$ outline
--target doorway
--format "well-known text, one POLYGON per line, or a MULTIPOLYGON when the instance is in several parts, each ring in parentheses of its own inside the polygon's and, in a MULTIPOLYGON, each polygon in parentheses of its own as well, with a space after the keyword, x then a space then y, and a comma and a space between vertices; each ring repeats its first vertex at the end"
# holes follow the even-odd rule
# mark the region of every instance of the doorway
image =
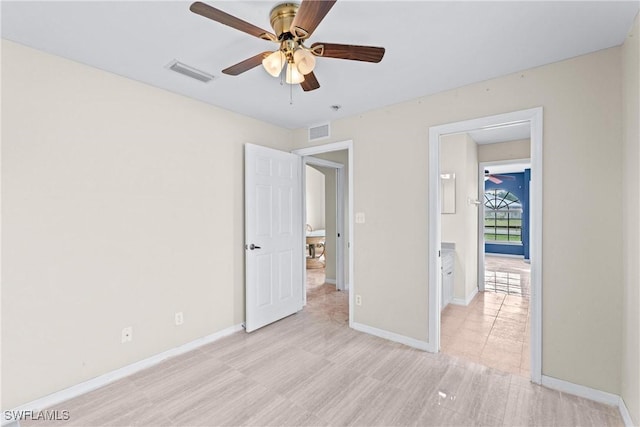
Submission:
MULTIPOLYGON (((313 291, 306 286, 303 293, 304 304, 307 305, 310 297, 319 298, 324 302, 346 301, 346 307, 334 307, 339 318, 340 310, 348 310, 348 324, 351 328, 353 321, 353 290, 354 285, 353 274, 353 225, 350 213, 353 207, 352 196, 353 175, 352 170, 352 141, 347 141, 292 151, 302 157, 303 170, 310 165, 325 176, 325 216, 324 231, 313 226, 305 227, 307 231, 303 237, 304 256, 301 260, 307 280, 312 281, 313 291), (308 267, 318 266, 318 260, 323 264, 325 275, 318 274, 318 269, 308 267), (322 245, 316 243, 322 240, 322 245)), ((308 224, 306 213, 307 208, 306 191, 303 191, 302 211, 305 215, 304 224, 308 224)), ((303 189, 306 190, 306 182, 303 182, 303 189)), ((308 305, 306 309, 314 309, 308 305)))
POLYGON ((305 310, 316 316, 344 326, 348 325, 348 293, 345 289, 343 245, 344 225, 344 200, 343 196, 344 168, 347 154, 345 150, 332 153, 329 157, 333 160, 310 156, 306 156, 302 159, 305 172, 305 181, 304 196, 306 208, 305 215, 306 263, 305 310))
MULTIPOLYGON (((478 172, 478 193, 482 209, 478 209, 478 266, 485 266, 485 254, 497 254, 503 256, 510 256, 521 257, 525 263, 530 264, 530 251, 531 193, 530 189, 531 177, 531 158, 522 158, 518 159, 480 162, 478 172), (507 198, 504 202, 500 202, 503 198, 507 198), (489 214, 487 210, 494 210, 489 214)), ((486 268, 478 268, 478 281, 479 289, 483 291, 487 282, 485 275, 486 268)))
MULTIPOLYGON (((441 348, 441 323, 440 314, 442 306, 442 271, 443 261, 441 256, 445 248, 442 244, 442 201, 441 197, 442 185, 441 174, 448 172, 440 169, 440 137, 482 130, 502 129, 526 123, 529 127, 531 170, 532 169, 530 198, 532 208, 530 212, 530 238, 529 247, 531 263, 530 330, 530 375, 532 382, 541 383, 541 312, 542 230, 542 107, 432 127, 429 132, 429 310, 429 351, 438 352, 441 348)), ((480 198, 480 194, 472 194, 465 194, 465 201, 470 205, 480 206, 483 202, 480 198)), ((475 283, 475 290, 484 289, 484 280, 475 283)), ((480 255, 478 255, 478 267, 484 266, 484 259, 480 263, 480 255)), ((484 235, 478 239, 478 247, 484 240, 484 235)), ((478 178, 484 180, 484 169, 481 176, 479 169, 478 178)), ((479 271, 476 277, 480 279, 479 271)), ((466 297, 472 295, 467 292, 466 297)))
POLYGON ((456 270, 447 278, 455 285, 454 298, 447 300, 447 280, 443 280, 443 305, 441 313, 441 352, 466 359, 495 369, 530 378, 529 311, 530 289, 530 264, 526 263, 529 246, 529 189, 530 168, 529 159, 486 161, 492 159, 527 155, 530 151, 530 131, 528 123, 523 123, 516 132, 513 127, 465 133, 441 137, 441 169, 448 168, 454 172, 461 191, 466 184, 473 193, 470 197, 466 194, 457 195, 460 200, 467 196, 472 201, 459 200, 458 209, 446 211, 443 205, 442 224, 443 247, 448 244, 452 248, 443 259, 443 275, 446 269, 445 257, 454 258, 456 270))

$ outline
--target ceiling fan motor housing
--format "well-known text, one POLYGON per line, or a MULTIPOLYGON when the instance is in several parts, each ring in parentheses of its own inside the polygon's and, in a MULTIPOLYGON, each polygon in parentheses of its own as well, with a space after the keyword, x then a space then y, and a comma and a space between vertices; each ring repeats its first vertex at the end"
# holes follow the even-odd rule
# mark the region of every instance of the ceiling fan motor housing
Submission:
POLYGON ((284 35, 290 32, 291 25, 296 15, 299 5, 296 3, 282 3, 275 6, 270 13, 270 23, 279 41, 282 40, 284 35))

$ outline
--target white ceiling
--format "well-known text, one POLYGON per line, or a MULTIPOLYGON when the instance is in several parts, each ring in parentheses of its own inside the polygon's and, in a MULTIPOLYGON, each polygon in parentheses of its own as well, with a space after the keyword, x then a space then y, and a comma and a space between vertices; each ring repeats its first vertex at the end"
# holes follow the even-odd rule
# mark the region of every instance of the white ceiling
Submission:
POLYGON ((468 132, 469 136, 478 144, 488 144, 512 141, 527 139, 530 139, 530 124, 529 120, 524 122, 520 122, 489 127, 468 132))
MULTIPOLYGON (((298 86, 293 87, 293 106, 288 85, 283 86, 259 67, 236 77, 220 74, 222 69, 265 50, 273 50, 274 45, 189 12, 189 2, 145 1, 2 2, 2 37, 161 88, 288 128, 304 127, 476 82, 618 45, 623 42, 638 10, 638 1, 606 2, 491 2, 361 1, 339 0, 310 39, 311 44, 318 41, 386 47, 386 55, 380 64, 319 58, 315 72, 322 88, 305 94, 298 86), (164 66, 175 59, 214 75, 217 79, 205 84, 167 70, 164 66), (333 111, 331 105, 341 105, 341 110, 333 111)), ((208 1, 211 5, 270 31, 268 13, 276 1, 208 1)))

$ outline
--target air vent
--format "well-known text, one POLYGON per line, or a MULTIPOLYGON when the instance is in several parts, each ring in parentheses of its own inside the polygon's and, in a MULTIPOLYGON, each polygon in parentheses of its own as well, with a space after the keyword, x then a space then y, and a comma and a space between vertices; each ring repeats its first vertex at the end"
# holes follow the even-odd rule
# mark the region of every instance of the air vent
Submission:
POLYGON ((191 78, 198 80, 202 82, 207 83, 214 79, 214 76, 190 66, 187 65, 176 60, 175 60, 167 65, 167 68, 171 70, 191 78))
POLYGON ((330 123, 320 125, 308 128, 308 137, 309 141, 314 141, 330 137, 330 123))

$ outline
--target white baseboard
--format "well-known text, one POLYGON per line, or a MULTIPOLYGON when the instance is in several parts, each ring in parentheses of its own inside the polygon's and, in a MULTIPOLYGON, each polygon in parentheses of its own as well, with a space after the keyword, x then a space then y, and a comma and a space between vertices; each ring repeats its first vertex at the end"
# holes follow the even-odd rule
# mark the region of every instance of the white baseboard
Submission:
MULTIPOLYGON (((20 413, 20 411, 40 411, 44 409, 89 392, 137 372, 155 365, 169 358, 180 355, 215 341, 239 331, 243 330, 242 325, 238 324, 230 327, 218 332, 195 340, 115 370, 70 387, 59 391, 22 405, 12 410, 12 413, 20 413)), ((10 426, 18 420, 6 419, 4 415, 1 426, 10 426)))
POLYGON ((337 279, 333 279, 325 278, 325 283, 331 284, 335 285, 337 283, 336 280, 337 279))
POLYGON ((625 427, 638 427, 639 424, 634 424, 634 423, 629 412, 627 407, 622 397, 619 397, 619 402, 618 406, 619 410, 624 422, 625 427))
POLYGON ((524 261, 524 256, 522 255, 509 254, 493 253, 485 252, 485 257, 493 257, 510 258, 523 259, 524 261))
POLYGON ((472 292, 471 294, 467 295, 465 299, 457 298, 452 298, 451 303, 455 305, 457 305, 468 306, 473 299, 477 294, 478 292, 478 288, 476 287, 472 292))
POLYGON ((555 378, 542 375, 542 384, 543 386, 602 403, 617 407, 620 413, 626 427, 638 427, 638 425, 634 424, 624 400, 620 396, 610 393, 555 378))
POLYGON ((585 386, 576 384, 563 380, 543 375, 541 384, 546 387, 602 403, 614 406, 618 406, 620 400, 619 396, 614 394, 595 389, 585 386))
POLYGON ((427 342, 416 339, 366 325, 354 322, 351 327, 356 330, 385 339, 403 344, 415 348, 426 351, 432 352, 431 345, 427 342))

